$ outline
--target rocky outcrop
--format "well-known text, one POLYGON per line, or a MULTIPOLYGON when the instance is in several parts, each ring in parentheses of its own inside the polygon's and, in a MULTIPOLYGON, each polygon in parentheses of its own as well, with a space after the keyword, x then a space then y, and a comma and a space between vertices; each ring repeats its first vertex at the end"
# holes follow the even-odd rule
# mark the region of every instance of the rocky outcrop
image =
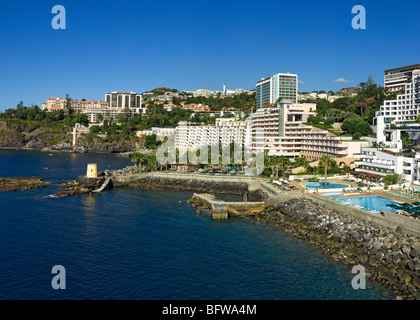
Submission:
POLYGON ((261 213, 254 217, 260 221, 270 223, 321 249, 335 261, 341 261, 351 266, 360 265, 364 266, 368 275, 373 279, 391 288, 396 295, 408 299, 420 299, 420 238, 411 236, 347 215, 330 210, 308 199, 293 199, 267 208, 261 213))
MULTIPOLYGON (((79 176, 76 180, 63 184, 59 187, 66 190, 55 193, 56 196, 73 196, 77 194, 83 194, 93 192, 102 188, 107 179, 107 178, 103 177, 93 178, 88 178, 83 176, 79 176)), ((106 189, 111 189, 113 186, 111 180, 106 189)))
POLYGON ((23 190, 27 190, 46 187, 52 185, 52 182, 45 182, 42 177, 9 177, 7 178, 0 178, 0 192, 7 192, 23 190))
POLYGON ((48 151, 66 150, 81 153, 117 153, 130 152, 134 151, 140 147, 138 137, 121 138, 114 141, 108 141, 98 138, 88 142, 85 136, 81 134, 78 138, 78 142, 76 146, 72 146, 72 132, 68 127, 59 129, 40 124, 36 122, 30 122, 7 120, 0 120, 0 148, 33 149, 48 151))

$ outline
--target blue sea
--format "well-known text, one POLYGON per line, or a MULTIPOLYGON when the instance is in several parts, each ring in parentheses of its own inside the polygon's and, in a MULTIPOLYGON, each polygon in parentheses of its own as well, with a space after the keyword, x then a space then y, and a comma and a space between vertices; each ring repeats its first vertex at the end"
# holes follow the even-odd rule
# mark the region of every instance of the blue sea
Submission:
MULTIPOLYGON (((192 192, 115 189, 99 194, 68 197, 51 197, 59 188, 59 184, 84 174, 88 163, 97 162, 99 171, 107 169, 118 169, 130 164, 130 160, 109 154, 46 153, 42 152, 0 150, 0 177, 13 176, 42 176, 45 180, 55 182, 53 186, 36 190, 0 193, 0 299, 116 299, 181 300, 189 299, 256 300, 343 300, 375 300, 386 299, 383 289, 368 281, 366 290, 354 290, 351 285, 352 275, 350 267, 332 261, 319 250, 272 226, 244 218, 233 218, 228 221, 212 221, 208 213, 198 214, 185 202, 192 196, 192 192), (66 290, 53 290, 51 283, 55 275, 51 270, 56 264, 65 267, 66 290)), ((238 199, 238 196, 223 195, 223 199, 238 199)))

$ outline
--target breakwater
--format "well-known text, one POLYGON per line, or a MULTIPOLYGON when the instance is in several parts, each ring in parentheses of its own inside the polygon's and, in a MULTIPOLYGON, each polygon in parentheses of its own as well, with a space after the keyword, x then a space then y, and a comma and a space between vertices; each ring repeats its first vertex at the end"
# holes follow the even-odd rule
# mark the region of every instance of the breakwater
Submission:
POLYGON ((223 193, 246 195, 249 201, 263 201, 277 194, 275 189, 271 189, 264 181, 253 177, 223 176, 213 176, 185 174, 159 173, 151 173, 147 174, 129 174, 118 176, 113 176, 112 179, 115 187, 121 187, 138 189, 159 190, 180 190, 200 192, 223 193))
POLYGON ((351 266, 360 265, 365 268, 367 276, 391 289, 398 299, 420 299, 420 238, 403 232, 399 229, 386 227, 365 219, 361 219, 354 216, 318 203, 307 197, 302 197, 288 200, 273 202, 262 211, 254 216, 256 220, 272 224, 306 242, 318 247, 335 261, 340 261, 351 266))
POLYGON ((202 210, 208 210, 211 214, 213 220, 227 220, 230 215, 246 216, 253 215, 257 213, 262 211, 265 207, 265 202, 227 202, 220 200, 216 200, 213 195, 203 194, 194 194, 192 198, 188 202, 191 206, 199 212, 202 210))

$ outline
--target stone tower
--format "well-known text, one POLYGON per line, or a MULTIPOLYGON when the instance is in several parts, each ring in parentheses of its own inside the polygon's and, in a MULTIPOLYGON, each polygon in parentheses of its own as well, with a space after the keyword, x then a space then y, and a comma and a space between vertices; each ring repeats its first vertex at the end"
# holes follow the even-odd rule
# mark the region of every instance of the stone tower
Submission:
POLYGON ((98 176, 97 169, 97 165, 96 163, 92 163, 87 165, 87 170, 86 177, 89 178, 97 178, 98 176))

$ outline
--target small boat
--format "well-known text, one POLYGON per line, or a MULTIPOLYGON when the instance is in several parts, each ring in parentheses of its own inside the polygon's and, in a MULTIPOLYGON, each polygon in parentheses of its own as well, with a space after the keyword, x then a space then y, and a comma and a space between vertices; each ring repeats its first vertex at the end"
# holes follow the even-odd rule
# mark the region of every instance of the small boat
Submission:
POLYGON ((49 154, 49 156, 53 156, 53 154, 49 154))

